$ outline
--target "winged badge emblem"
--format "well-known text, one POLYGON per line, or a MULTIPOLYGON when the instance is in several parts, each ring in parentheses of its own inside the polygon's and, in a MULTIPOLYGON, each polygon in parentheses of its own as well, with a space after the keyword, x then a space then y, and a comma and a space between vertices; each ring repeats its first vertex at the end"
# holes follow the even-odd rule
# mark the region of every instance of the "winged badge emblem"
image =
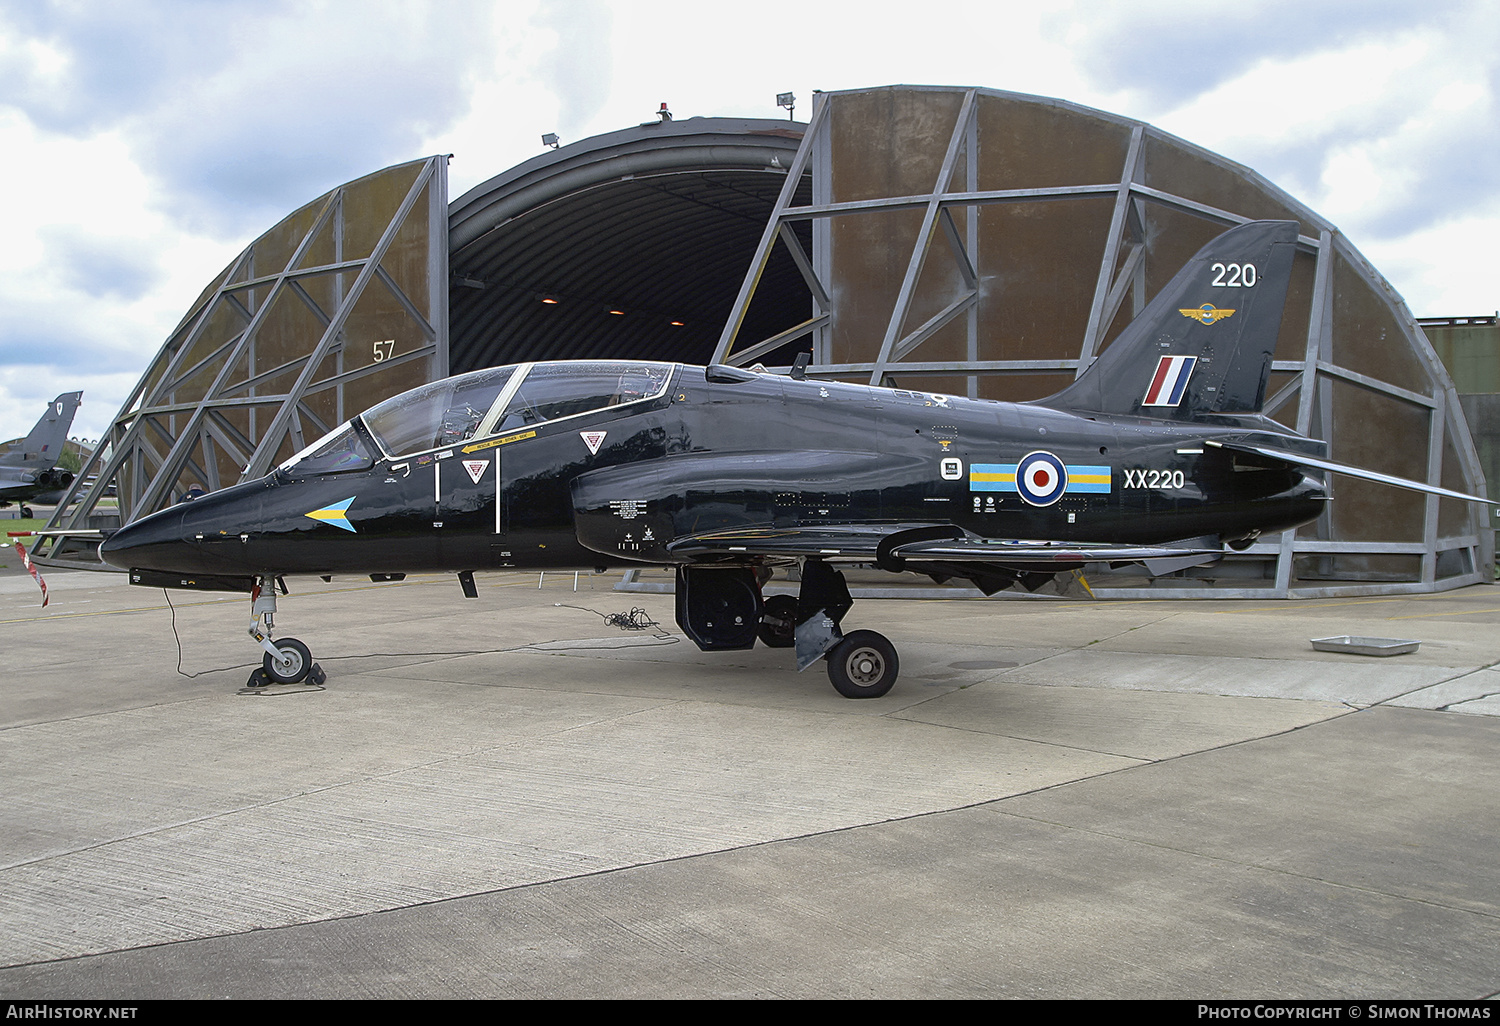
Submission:
POLYGON ((1217 308, 1211 304, 1206 303, 1197 308, 1179 308, 1179 312, 1183 315, 1207 325, 1226 319, 1235 313, 1234 309, 1217 308))

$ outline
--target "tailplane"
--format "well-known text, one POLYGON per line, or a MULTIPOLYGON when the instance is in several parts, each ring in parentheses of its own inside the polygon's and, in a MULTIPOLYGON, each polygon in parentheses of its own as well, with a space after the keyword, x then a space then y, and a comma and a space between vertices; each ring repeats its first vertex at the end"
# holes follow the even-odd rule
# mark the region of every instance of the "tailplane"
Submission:
POLYGON ((1262 407, 1285 302, 1298 235, 1297 221, 1255 221, 1234 227, 1203 247, 1072 385, 1038 404, 1062 410, 1189 421, 1209 414, 1257 414, 1262 407))

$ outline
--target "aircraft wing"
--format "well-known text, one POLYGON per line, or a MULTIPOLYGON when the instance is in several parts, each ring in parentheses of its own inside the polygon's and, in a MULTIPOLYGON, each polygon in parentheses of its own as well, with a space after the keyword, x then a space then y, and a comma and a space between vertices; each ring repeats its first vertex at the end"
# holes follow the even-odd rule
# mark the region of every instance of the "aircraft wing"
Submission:
POLYGON ((1343 475, 1372 481, 1414 491, 1467 501, 1496 505, 1500 503, 1487 498, 1450 490, 1420 482, 1337 463, 1290 451, 1245 442, 1225 441, 1207 439, 1204 443, 1208 446, 1271 458, 1295 465, 1325 470, 1343 475))
POLYGON ((680 537, 666 546, 672 554, 689 558, 710 559, 717 557, 761 556, 790 558, 819 557, 874 561, 882 542, 889 537, 933 525, 905 524, 823 525, 812 527, 777 528, 742 528, 708 532, 680 537))
POLYGON ((904 562, 986 564, 999 567, 1044 571, 1093 562, 1128 563, 1222 555, 1222 548, 1203 538, 1171 545, 1146 546, 1104 543, 1091 544, 1034 540, 975 538, 950 525, 890 524, 855 524, 786 528, 742 528, 680 537, 667 546, 673 555, 702 559, 749 556, 793 558, 818 557, 870 562, 890 570, 907 569, 904 562))
POLYGON ((1043 569, 1061 564, 1101 562, 1118 563, 1143 563, 1194 556, 1222 556, 1222 546, 1190 544, 1179 546, 1145 546, 1107 543, 1087 544, 1060 542, 1016 540, 993 540, 966 538, 952 541, 914 542, 893 547, 890 554, 902 559, 926 562, 962 561, 967 562, 994 562, 1002 565, 1043 569))
POLYGON ((27 480, 16 474, 0 471, 0 499, 28 498, 36 491, 36 486, 33 480, 27 480))

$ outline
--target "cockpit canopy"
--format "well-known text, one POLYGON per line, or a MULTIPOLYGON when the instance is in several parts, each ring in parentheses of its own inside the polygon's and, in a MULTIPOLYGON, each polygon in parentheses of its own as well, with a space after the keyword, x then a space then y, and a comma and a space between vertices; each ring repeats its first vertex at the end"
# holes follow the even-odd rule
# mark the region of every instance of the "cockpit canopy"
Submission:
MULTIPOLYGON (((668 390, 675 364, 629 361, 573 361, 519 364, 481 370, 424 385, 380 403, 359 417, 387 458, 409 455, 613 407, 657 399, 668 390)), ((333 473, 371 466, 373 458, 350 422, 335 430, 283 464, 281 469, 296 476, 333 473)))

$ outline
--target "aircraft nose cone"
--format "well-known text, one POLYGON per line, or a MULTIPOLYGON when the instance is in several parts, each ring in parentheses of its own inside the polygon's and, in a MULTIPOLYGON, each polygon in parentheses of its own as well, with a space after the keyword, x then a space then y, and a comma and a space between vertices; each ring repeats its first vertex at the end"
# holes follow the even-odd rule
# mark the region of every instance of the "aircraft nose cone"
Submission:
POLYGON ((122 569, 143 569, 188 572, 196 571, 198 567, 190 566, 195 547, 185 532, 184 521, 186 510, 182 507, 174 507, 143 518, 116 531, 100 545, 100 556, 105 562, 122 569))

